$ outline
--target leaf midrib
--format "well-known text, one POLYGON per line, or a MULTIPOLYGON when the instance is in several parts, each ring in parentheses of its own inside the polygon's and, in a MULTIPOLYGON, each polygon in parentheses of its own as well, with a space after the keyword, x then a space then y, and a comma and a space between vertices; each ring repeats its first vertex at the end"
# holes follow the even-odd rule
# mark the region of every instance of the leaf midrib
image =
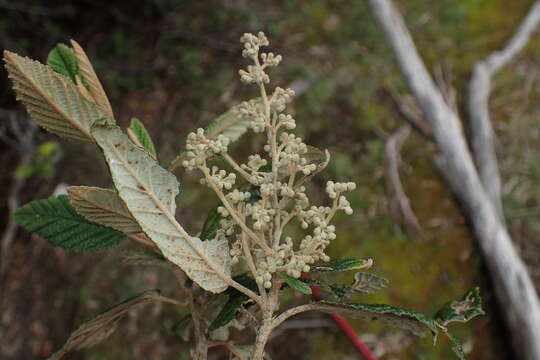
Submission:
MULTIPOLYGON (((23 78, 25 78, 49 105, 64 117, 67 121, 93 141, 93 138, 88 130, 84 128, 81 124, 72 120, 70 116, 69 116, 52 101, 46 93, 44 93, 40 86, 38 86, 31 76, 30 76, 21 68, 17 62, 13 60, 13 56, 18 56, 15 54, 10 52, 6 52, 9 58, 12 65, 17 68, 23 78)), ((62 82, 64 81, 60 76, 50 70, 45 66, 44 67, 45 71, 47 72, 49 76, 55 76, 62 82)), ((27 59, 33 62, 33 60, 27 59)))
MULTIPOLYGON (((127 161, 110 142, 107 140, 109 147, 122 162, 123 165, 136 180, 144 188, 144 192, 151 198, 154 203, 162 212, 173 225, 180 234, 184 236, 184 239, 192 249, 221 279, 223 282, 228 277, 218 269, 216 269, 212 261, 211 262, 205 253, 200 251, 197 246, 195 246, 189 235, 185 231, 168 210, 164 208, 162 204, 152 193, 147 190, 147 185, 128 165, 126 167, 127 161)), ((146 235, 151 239, 150 235, 146 235)), ((146 231, 142 230, 146 233, 146 231)))
MULTIPOLYGON (((78 201, 86 202, 92 205, 96 208, 113 214, 119 217, 123 218, 132 222, 133 218, 130 217, 125 215, 124 213, 118 212, 118 210, 112 209, 98 203, 88 198, 84 198, 76 192, 75 193, 75 197, 76 195, 78 197, 78 201)), ((113 193, 113 192, 107 189, 103 189, 105 191, 113 193)))

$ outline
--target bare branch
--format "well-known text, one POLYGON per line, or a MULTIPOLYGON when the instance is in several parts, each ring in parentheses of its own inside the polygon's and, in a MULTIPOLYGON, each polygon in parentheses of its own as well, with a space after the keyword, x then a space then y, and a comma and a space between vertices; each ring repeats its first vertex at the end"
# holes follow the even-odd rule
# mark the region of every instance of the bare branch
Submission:
POLYGON ((503 219, 503 215, 501 199, 501 183, 495 148, 496 139, 489 114, 489 96, 491 89, 491 77, 504 66, 508 64, 527 43, 532 33, 540 21, 540 1, 536 1, 515 33, 503 49, 495 52, 475 64, 469 87, 467 101, 467 109, 470 120, 472 147, 480 177, 488 196, 496 207, 500 217, 503 219))
POLYGON ((381 26, 395 54, 399 66, 433 131, 434 138, 441 152, 438 163, 451 188, 463 205, 470 219, 481 248, 485 256, 499 302, 504 309, 504 315, 511 334, 515 351, 521 354, 524 360, 540 360, 540 301, 523 261, 519 258, 506 228, 483 186, 476 170, 462 130, 462 126, 457 114, 448 106, 427 71, 400 14, 390 0, 367 0, 381 26))
POLYGON ((410 134, 411 129, 410 125, 406 124, 401 127, 387 139, 385 146, 385 161, 386 185, 390 201, 390 210, 391 214, 399 219, 407 229, 420 233, 422 230, 417 218, 412 209, 408 198, 403 188, 400 177, 399 168, 401 160, 400 153, 400 149, 410 134))

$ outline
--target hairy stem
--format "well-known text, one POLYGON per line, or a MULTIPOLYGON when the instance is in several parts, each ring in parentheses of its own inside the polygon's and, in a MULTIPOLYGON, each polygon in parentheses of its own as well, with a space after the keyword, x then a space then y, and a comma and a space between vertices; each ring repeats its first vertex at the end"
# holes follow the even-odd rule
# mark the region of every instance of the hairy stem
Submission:
POLYGON ((189 302, 190 308, 194 329, 195 347, 192 351, 192 360, 207 360, 208 350, 208 343, 206 337, 205 330, 203 326, 204 323, 201 317, 202 309, 198 308, 194 296, 190 296, 189 302))
POLYGON ((273 324, 273 316, 272 318, 273 312, 271 308, 267 310, 263 311, 263 315, 262 324, 258 329, 257 334, 254 352, 253 350, 252 360, 264 360, 264 350, 267 342, 269 338, 270 334, 274 327, 273 324))
MULTIPOLYGON (((257 272, 254 261, 252 256, 247 237, 245 232, 242 232, 241 238, 242 240, 242 246, 244 253, 246 262, 254 278, 258 277, 257 276, 257 272)), ((257 282, 258 288, 259 288, 259 292, 262 297, 266 297, 266 292, 264 286, 261 284, 257 282)))
POLYGON ((245 178, 246 181, 251 182, 250 180, 252 176, 239 166, 237 162, 227 153, 222 153, 221 155, 232 168, 245 178))

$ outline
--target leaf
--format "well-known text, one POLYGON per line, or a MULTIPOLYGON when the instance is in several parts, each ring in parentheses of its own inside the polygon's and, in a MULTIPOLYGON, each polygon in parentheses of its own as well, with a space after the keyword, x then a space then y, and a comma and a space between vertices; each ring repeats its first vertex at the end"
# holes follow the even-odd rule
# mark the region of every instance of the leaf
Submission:
POLYGON ((309 285, 306 284, 306 283, 299 279, 294 278, 284 273, 280 272, 277 274, 292 288, 304 294, 311 295, 312 291, 309 285))
POLYGON ((34 166, 28 165, 19 165, 16 169, 14 173, 15 180, 16 179, 26 179, 30 177, 35 174, 36 168, 35 170, 34 166))
POLYGON ((148 250, 143 250, 139 249, 137 250, 131 250, 124 252, 121 256, 123 264, 130 265, 157 266, 162 267, 169 267, 170 263, 160 254, 156 252, 148 250))
POLYGON ((472 289, 465 294, 462 299, 450 302, 438 311, 435 318, 444 325, 453 322, 466 322, 477 316, 485 314, 481 302, 480 291, 478 287, 472 289))
POLYGON ((214 208, 209 214, 202 228, 200 236, 201 240, 207 240, 212 239, 216 237, 217 231, 221 226, 220 222, 224 218, 217 212, 217 208, 214 208))
MULTIPOLYGON (((215 139, 219 135, 223 135, 229 138, 231 142, 234 142, 245 133, 246 133, 252 118, 248 116, 242 116, 239 111, 242 104, 239 104, 232 107, 232 108, 215 119, 205 128, 205 135, 210 139, 215 139)), ((257 98, 251 101, 257 106, 262 106, 263 102, 261 98, 257 98)))
MULTIPOLYGON (((249 125, 252 120, 252 118, 248 116, 242 116, 239 111, 241 104, 237 104, 224 113, 219 116, 210 123, 205 129, 205 134, 208 139, 216 139, 220 134, 229 138, 231 143, 235 141, 247 132, 249 125)), ((169 170, 173 170, 182 163, 182 161, 187 154, 187 151, 182 151, 171 163, 169 170)), ((257 98, 252 101, 258 106, 262 106, 262 98, 257 98)))
POLYGON ((341 259, 322 265, 314 266, 310 272, 323 274, 327 273, 340 272, 354 270, 365 270, 370 268, 373 264, 373 259, 362 260, 364 259, 341 259))
POLYGON ((210 325, 208 329, 209 332, 214 331, 217 329, 226 325, 235 318, 238 311, 240 307, 243 303, 249 299, 246 295, 242 294, 241 295, 230 298, 225 304, 219 313, 210 325))
POLYGON ((158 291, 154 290, 149 290, 130 298, 111 308, 101 313, 91 320, 85 322, 76 329, 70 336, 62 348, 49 357, 49 360, 59 360, 70 351, 84 349, 100 343, 113 333, 117 326, 119 321, 129 310, 138 305, 157 300, 160 295, 158 291))
POLYGON ((48 55, 47 63, 52 69, 58 73, 70 78, 76 84, 76 77, 81 75, 77 62, 77 58, 73 52, 69 47, 64 44, 59 44, 51 50, 48 55))
POLYGON ((23 102, 32 119, 47 130, 67 139, 82 142, 93 142, 90 130, 92 124, 97 120, 106 116, 103 110, 83 97, 78 90, 76 85, 66 77, 55 72, 49 67, 30 59, 8 51, 4 51, 4 62, 18 99, 23 102))
MULTIPOLYGON (((229 288, 226 292, 229 296, 228 301, 224 305, 220 312, 212 322, 208 329, 208 333, 221 327, 226 325, 235 318, 242 304, 249 300, 249 297, 235 289, 229 288)), ((234 280, 249 289, 258 294, 258 289, 255 280, 249 276, 245 275, 241 275, 234 277, 234 280)))
POLYGON ((76 186, 69 186, 68 192, 71 205, 75 208, 78 213, 90 221, 109 227, 127 234, 143 232, 139 225, 133 217, 124 203, 115 191, 98 187, 76 186))
POLYGON ((120 197, 148 237, 156 244, 166 258, 181 268, 188 276, 205 290, 216 293, 222 292, 228 287, 224 279, 230 277, 230 257, 227 239, 223 237, 203 242, 198 238, 190 236, 176 220, 175 215, 176 206, 175 199, 178 193, 179 184, 174 175, 161 167, 145 150, 133 144, 125 134, 116 126, 102 126, 98 125, 93 128, 92 134, 104 154, 120 197))
POLYGON ((125 239, 125 235, 120 232, 89 221, 78 214, 68 201, 68 197, 64 195, 57 196, 46 199, 33 201, 25 205, 17 210, 14 215, 15 222, 30 232, 34 232, 46 239, 51 245, 61 247, 68 250, 79 251, 98 251, 116 246, 125 239))
POLYGON ((136 118, 132 118, 131 121, 130 126, 128 130, 128 135, 129 133, 131 139, 138 145, 144 148, 151 154, 154 159, 158 158, 157 157, 154 145, 150 136, 142 123, 136 118))
POLYGON ((302 278, 298 279, 311 287, 323 288, 322 289, 333 294, 339 298, 347 296, 347 286, 334 285, 322 280, 302 277, 302 278))
POLYGON ((71 39, 71 44, 75 54, 81 72, 88 86, 89 91, 98 106, 103 109, 108 118, 114 123, 114 116, 111 105, 90 61, 81 46, 75 41, 71 39))
POLYGON ((380 290, 384 288, 388 285, 388 280, 386 279, 370 273, 356 273, 354 277, 354 283, 347 287, 347 293, 349 294, 353 292, 359 292, 367 294, 380 290))
POLYGON ((339 302, 337 301, 325 300, 318 302, 329 306, 322 311, 329 312, 334 312, 342 314, 346 316, 360 318, 368 320, 375 320, 380 321, 392 326, 408 330, 419 336, 423 336, 428 332, 432 332, 432 334, 437 334, 440 326, 436 321, 421 313, 385 304, 360 304, 339 302))
POLYGON ((329 282, 317 279, 309 279, 303 278, 301 281, 311 286, 319 287, 333 294, 339 298, 344 298, 352 295, 356 293, 361 293, 368 294, 386 287, 388 283, 388 280, 369 273, 356 273, 354 278, 355 278, 353 283, 349 285, 342 285, 329 283, 329 282))
POLYGON ((435 319, 418 312, 383 304, 356 304, 325 300, 319 301, 323 306, 320 310, 326 312, 334 312, 343 314, 347 316, 363 318, 369 320, 376 320, 384 322, 391 325, 411 331, 417 335, 422 336, 429 331, 434 335, 434 344, 436 341, 439 330, 444 332, 450 340, 454 353, 462 360, 466 360, 461 341, 448 331, 446 324, 454 321, 465 322, 478 315, 485 314, 481 307, 481 299, 479 293, 479 289, 475 288, 466 293, 462 300, 451 302, 437 313, 435 319))
POLYGON ((461 341, 448 331, 444 329, 443 330, 448 337, 451 343, 453 352, 458 356, 460 360, 465 360, 465 355, 461 341))

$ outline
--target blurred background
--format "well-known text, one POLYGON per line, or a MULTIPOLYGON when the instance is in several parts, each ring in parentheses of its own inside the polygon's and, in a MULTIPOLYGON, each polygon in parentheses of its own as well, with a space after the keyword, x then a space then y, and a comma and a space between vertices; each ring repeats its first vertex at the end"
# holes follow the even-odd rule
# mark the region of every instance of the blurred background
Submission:
MULTIPOLYGON (((239 38, 245 32, 265 31, 271 42, 271 50, 284 56, 282 64, 270 73, 274 85, 294 87, 299 94, 291 109, 298 123, 297 131, 307 143, 331 151, 332 160, 310 189, 314 199, 325 202, 323 191, 326 180, 355 181, 360 186, 350 197, 355 214, 337 218, 337 238, 329 249, 334 257, 374 258, 374 272, 390 281, 388 289, 355 299, 362 302, 388 303, 432 314, 449 300, 460 298, 468 289, 480 285, 487 315, 451 329, 464 341, 468 359, 514 359, 509 344, 487 271, 464 217, 430 161, 437 150, 433 143, 414 130, 401 147, 399 169, 404 190, 410 201, 417 223, 396 211, 395 191, 387 183, 391 156, 385 148, 392 135, 417 111, 380 29, 363 1, 322 0, 254 1, 195 1, 0 0, 0 47, 45 62, 48 52, 58 43, 74 39, 85 48, 109 96, 119 124, 127 127, 132 116, 141 119, 153 137, 162 164, 168 164, 185 145, 185 134, 205 125, 235 104, 256 94, 238 81, 237 70, 244 65, 239 38)), ((15 98, 3 67, 0 73, 0 224, 2 239, 2 258, 0 278, 0 359, 43 359, 52 353, 83 320, 133 294, 149 288, 159 288, 170 296, 176 291, 174 277, 165 270, 122 265, 118 253, 134 244, 96 254, 77 254, 50 247, 44 240, 15 227, 9 212, 32 199, 49 197, 60 184, 110 186, 109 174, 96 148, 69 143, 32 126, 15 98)), ((536 35, 523 52, 494 78, 490 107, 497 135, 507 224, 522 258, 527 262, 536 285, 540 287, 540 143, 539 139, 540 99, 540 41, 536 35)), ((398 2, 421 54, 441 87, 456 90, 456 106, 460 109, 473 64, 504 45, 533 2, 529 0, 408 0, 398 2)), ((181 314, 169 305, 154 304, 132 310, 117 332, 99 346, 68 355, 70 359, 189 359, 189 347, 174 328, 181 314)), ((355 350, 325 315, 308 314, 293 319, 272 338, 269 351, 273 359, 360 359, 355 350)), ((445 337, 433 348, 430 339, 418 339, 403 331, 361 321, 352 321, 357 331, 380 359, 453 359, 450 346, 445 337)), ((199 232, 208 212, 218 200, 181 169, 176 170, 181 183, 177 215, 192 233, 199 232)), ((233 149, 238 157, 261 146, 261 137, 247 135, 233 149)), ((214 352, 211 359, 227 359, 224 353, 214 352)), ((306 301, 290 295, 288 303, 306 301)))

